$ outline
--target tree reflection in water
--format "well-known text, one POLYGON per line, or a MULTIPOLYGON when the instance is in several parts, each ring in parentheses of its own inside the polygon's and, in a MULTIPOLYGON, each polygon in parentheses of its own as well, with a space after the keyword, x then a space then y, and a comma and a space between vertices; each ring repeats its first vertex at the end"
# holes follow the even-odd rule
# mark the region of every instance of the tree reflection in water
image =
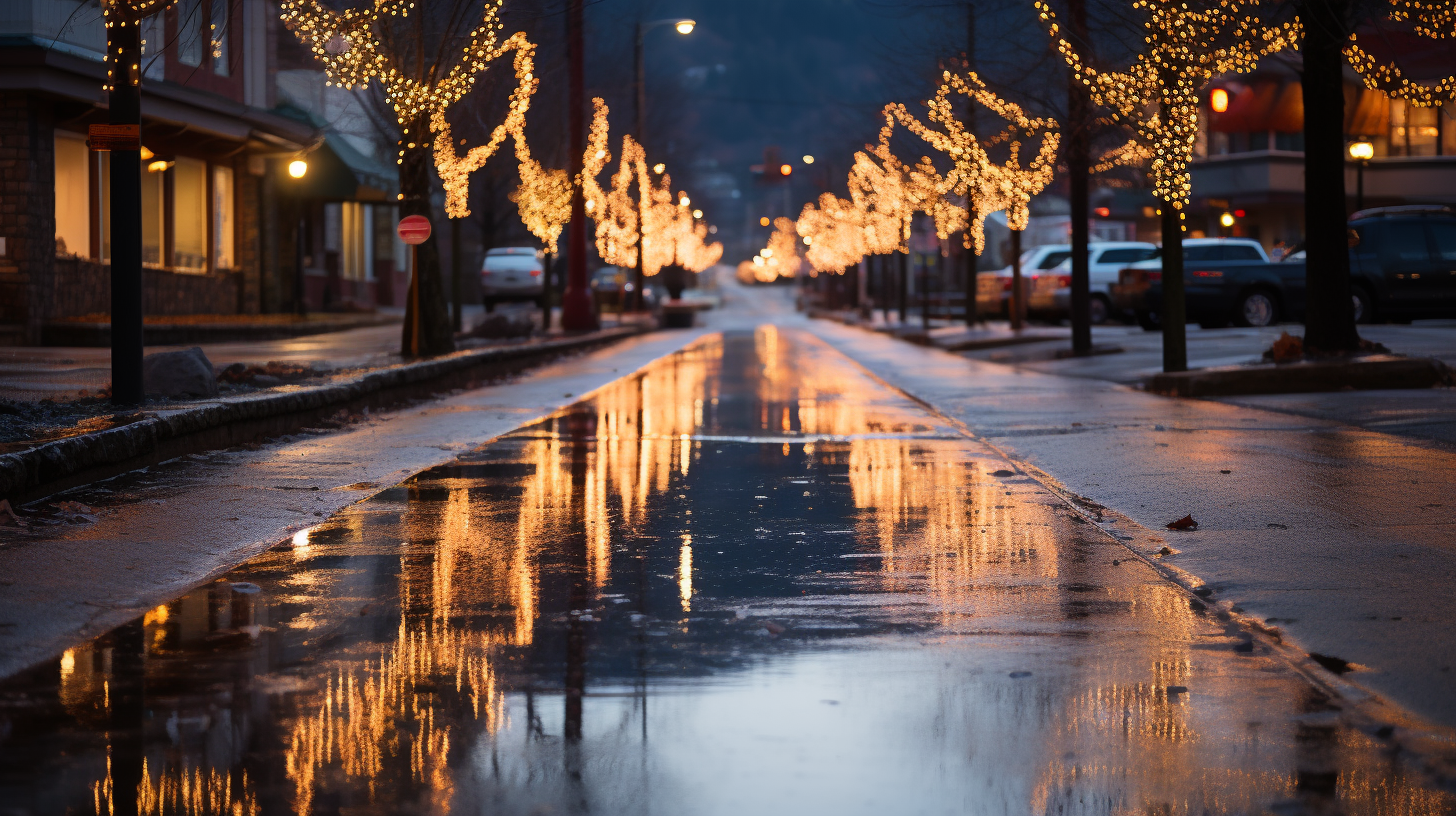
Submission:
POLYGON ((1239 635, 1070 514, 1031 479, 991 475, 1008 465, 804 334, 765 326, 752 333, 711 336, 559 413, 354 506, 230 574, 3 686, 0 798, 36 812, 184 814, 546 812, 1062 812, 1244 813, 1285 801, 1291 807, 1362 814, 1451 813, 1451 797, 1425 789, 1329 712, 1330 703, 1270 656, 1233 652, 1239 635))

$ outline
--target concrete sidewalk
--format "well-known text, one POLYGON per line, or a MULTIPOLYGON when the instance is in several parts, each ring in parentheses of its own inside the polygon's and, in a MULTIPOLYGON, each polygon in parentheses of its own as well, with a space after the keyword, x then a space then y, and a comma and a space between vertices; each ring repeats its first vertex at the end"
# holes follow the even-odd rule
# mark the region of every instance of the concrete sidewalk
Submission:
MULTIPOLYGON (((279 339, 199 344, 215 368, 237 363, 262 364, 273 361, 311 366, 322 372, 376 368, 406 361, 400 354, 401 324, 397 323, 279 339)), ((110 384, 110 348, 70 347, 0 347, 0 397, 16 401, 65 400, 97 393, 110 384)), ((482 306, 465 306, 463 324, 469 329, 485 315, 482 306)), ((147 354, 190 347, 195 344, 176 346, 147 346, 147 354)), ((603 326, 613 326, 620 322, 615 314, 603 315, 603 326)), ((559 328, 559 309, 552 325, 559 328)))
POLYGON ((1449 620, 1456 593, 1456 452, 1426 442, 1243 405, 1159 397, 1101 380, 1047 374, 988 363, 821 320, 809 329, 892 385, 931 405, 1077 498, 1106 531, 1212 590, 1212 598, 1265 622, 1303 649, 1358 665, 1346 678, 1439 725, 1456 728, 1456 632, 1449 620), (1199 529, 1175 533, 1164 525, 1191 513, 1199 529))

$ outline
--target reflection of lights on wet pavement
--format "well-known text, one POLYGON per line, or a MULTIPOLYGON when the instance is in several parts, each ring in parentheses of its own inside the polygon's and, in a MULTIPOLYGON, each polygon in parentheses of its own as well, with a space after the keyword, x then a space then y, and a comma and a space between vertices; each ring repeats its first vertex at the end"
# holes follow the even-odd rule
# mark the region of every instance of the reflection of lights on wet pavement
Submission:
POLYGON ((1034 481, 996 476, 1005 460, 883 387, 820 343, 795 331, 765 326, 751 334, 713 335, 578 404, 357 504, 214 582, 63 656, 15 692, 27 707, 0 710, 12 730, 0 746, 0 801, 36 802, 77 774, 87 775, 64 807, 103 809, 130 794, 156 812, 310 813, 347 801, 362 812, 885 812, 888 800, 924 812, 964 812, 968 803, 994 802, 987 812, 1070 812, 1093 800, 1130 812, 1213 813, 1312 811, 1336 801, 1349 814, 1451 813, 1452 797, 1426 789, 1373 739, 1340 725, 1332 703, 1267 652, 1235 652, 1240 633, 1068 512, 1034 481), (1336 768, 1332 793, 1310 793, 1313 766, 1336 768), (62 717, 77 725, 53 740, 30 725, 62 717), (185 793, 207 807, 176 806, 185 793))
POLYGON ((692 534, 683 534, 679 557, 678 580, 679 594, 683 612, 690 612, 693 591, 692 576, 692 534))

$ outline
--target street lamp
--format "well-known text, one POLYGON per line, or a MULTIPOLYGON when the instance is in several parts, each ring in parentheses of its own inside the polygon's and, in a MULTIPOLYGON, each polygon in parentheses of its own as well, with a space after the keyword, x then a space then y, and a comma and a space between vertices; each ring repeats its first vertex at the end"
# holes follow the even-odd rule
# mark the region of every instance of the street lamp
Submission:
POLYGON ((1370 141, 1360 140, 1351 143, 1348 148, 1348 152, 1351 158, 1357 161, 1357 191, 1355 208, 1357 212, 1363 209, 1364 184, 1363 177, 1365 168, 1374 155, 1374 146, 1370 141))
MULTIPOLYGON (((635 137, 645 150, 645 93, 644 36, 649 30, 671 24, 680 35, 687 35, 694 31, 696 24, 695 20, 678 18, 638 22, 635 33, 634 50, 635 104, 635 137)), ((637 261, 634 273, 634 310, 641 310, 644 282, 644 254, 641 250, 642 244, 641 230, 639 228, 637 261)), ((660 163, 653 168, 656 173, 661 174, 665 168, 660 163)), ((639 212, 639 224, 644 222, 643 213, 639 212)))
MULTIPOLYGON (((303 238, 306 232, 303 200, 301 196, 294 196, 299 210, 296 224, 295 245, 295 274, 294 287, 295 311, 301 317, 306 316, 303 238)), ((306 176, 308 169, 308 162, 300 157, 289 162, 286 169, 290 179, 301 180, 306 176)))

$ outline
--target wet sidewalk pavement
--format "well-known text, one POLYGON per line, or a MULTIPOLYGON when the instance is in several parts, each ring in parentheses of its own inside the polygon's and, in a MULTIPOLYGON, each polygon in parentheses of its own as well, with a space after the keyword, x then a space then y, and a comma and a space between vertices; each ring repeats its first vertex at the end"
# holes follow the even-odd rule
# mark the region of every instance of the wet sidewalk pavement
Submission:
POLYGON ((0 801, 13 812, 689 814, 1140 813, 1456 814, 1456 797, 1430 788, 1386 738, 1352 726, 1333 696, 1102 532, 996 453, 879 383, 839 353, 804 332, 768 326, 709 336, 570 407, 356 504, 203 587, 0 685, 0 801))

